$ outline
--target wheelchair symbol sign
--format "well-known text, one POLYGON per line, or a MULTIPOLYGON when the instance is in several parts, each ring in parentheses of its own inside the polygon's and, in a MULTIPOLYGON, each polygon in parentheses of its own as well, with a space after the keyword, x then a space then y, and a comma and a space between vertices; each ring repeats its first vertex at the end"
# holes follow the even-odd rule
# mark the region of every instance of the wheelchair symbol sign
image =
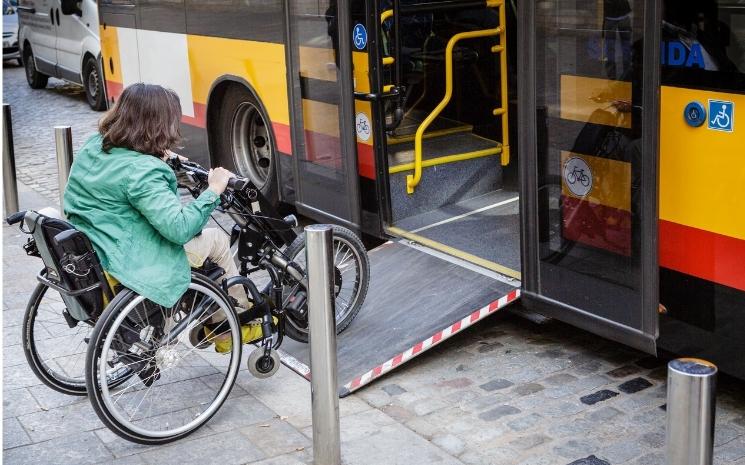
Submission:
POLYGON ((367 33, 364 25, 357 23, 353 30, 353 42, 355 46, 358 50, 362 50, 366 47, 367 39, 367 33))
POLYGON ((727 101, 709 100, 708 123, 708 128, 715 130, 729 132, 733 132, 734 106, 734 102, 727 101))

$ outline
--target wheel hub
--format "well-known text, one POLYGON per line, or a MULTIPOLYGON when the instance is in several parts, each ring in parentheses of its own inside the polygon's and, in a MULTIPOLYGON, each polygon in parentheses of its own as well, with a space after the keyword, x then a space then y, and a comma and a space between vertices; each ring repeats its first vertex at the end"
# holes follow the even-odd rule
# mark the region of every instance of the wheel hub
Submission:
POLYGON ((160 348, 156 353, 155 358, 157 366, 163 369, 171 368, 177 365, 181 358, 175 348, 160 348))

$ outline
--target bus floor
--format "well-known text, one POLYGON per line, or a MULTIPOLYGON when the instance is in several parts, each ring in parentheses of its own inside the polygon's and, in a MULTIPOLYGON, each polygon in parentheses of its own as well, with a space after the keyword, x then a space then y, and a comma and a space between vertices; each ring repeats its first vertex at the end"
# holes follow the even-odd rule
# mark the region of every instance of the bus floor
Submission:
POLYGON ((515 190, 500 189, 476 197, 440 207, 431 211, 400 220, 394 225, 393 232, 399 232, 402 236, 501 273, 519 279, 520 266, 520 246, 519 195, 515 190))

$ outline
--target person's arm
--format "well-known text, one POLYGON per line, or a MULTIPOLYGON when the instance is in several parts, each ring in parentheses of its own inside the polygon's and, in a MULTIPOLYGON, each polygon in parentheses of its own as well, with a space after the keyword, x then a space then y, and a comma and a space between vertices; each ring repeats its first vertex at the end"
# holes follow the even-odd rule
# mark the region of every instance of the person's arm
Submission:
POLYGON ((219 195, 210 189, 206 189, 198 198, 186 205, 182 205, 178 197, 170 188, 169 179, 173 174, 164 163, 162 166, 150 166, 134 170, 125 186, 127 196, 132 206, 138 210, 160 234, 170 241, 182 245, 189 241, 202 230, 219 201, 219 195))

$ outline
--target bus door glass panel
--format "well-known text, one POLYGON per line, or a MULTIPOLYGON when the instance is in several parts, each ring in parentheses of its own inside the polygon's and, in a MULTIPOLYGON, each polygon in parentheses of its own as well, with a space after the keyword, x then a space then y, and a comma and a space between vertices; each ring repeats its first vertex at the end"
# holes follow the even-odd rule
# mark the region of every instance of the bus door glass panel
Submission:
POLYGON ((657 325, 645 325, 641 295, 642 240, 641 233, 642 204, 640 186, 643 160, 656 156, 641 145, 642 125, 657 123, 643 121, 642 100, 643 0, 577 0, 569 2, 556 2, 536 10, 536 58, 538 129, 537 166, 538 189, 539 294, 621 326, 653 335, 657 325))
POLYGON ((294 86, 293 117, 295 143, 296 187, 297 204, 328 217, 355 225, 359 224, 359 197, 354 186, 358 181, 356 153, 345 153, 344 147, 355 137, 354 121, 343 121, 340 116, 343 105, 352 105, 353 95, 346 95, 341 91, 342 79, 351 79, 351 70, 343 69, 339 51, 339 40, 352 41, 352 33, 340 33, 338 29, 339 14, 349 15, 349 10, 337 9, 337 0, 323 0, 316 2, 288 2, 291 40, 291 81, 294 86))
POLYGON ((742 213, 745 200, 745 165, 742 160, 745 143, 745 5, 735 0, 684 1, 666 0, 664 4, 661 42, 660 207, 659 215, 660 275, 660 301, 666 310, 660 321, 660 345, 668 350, 707 358, 729 373, 745 376, 745 366, 738 355, 745 352, 742 330, 745 319, 745 217, 742 213))

